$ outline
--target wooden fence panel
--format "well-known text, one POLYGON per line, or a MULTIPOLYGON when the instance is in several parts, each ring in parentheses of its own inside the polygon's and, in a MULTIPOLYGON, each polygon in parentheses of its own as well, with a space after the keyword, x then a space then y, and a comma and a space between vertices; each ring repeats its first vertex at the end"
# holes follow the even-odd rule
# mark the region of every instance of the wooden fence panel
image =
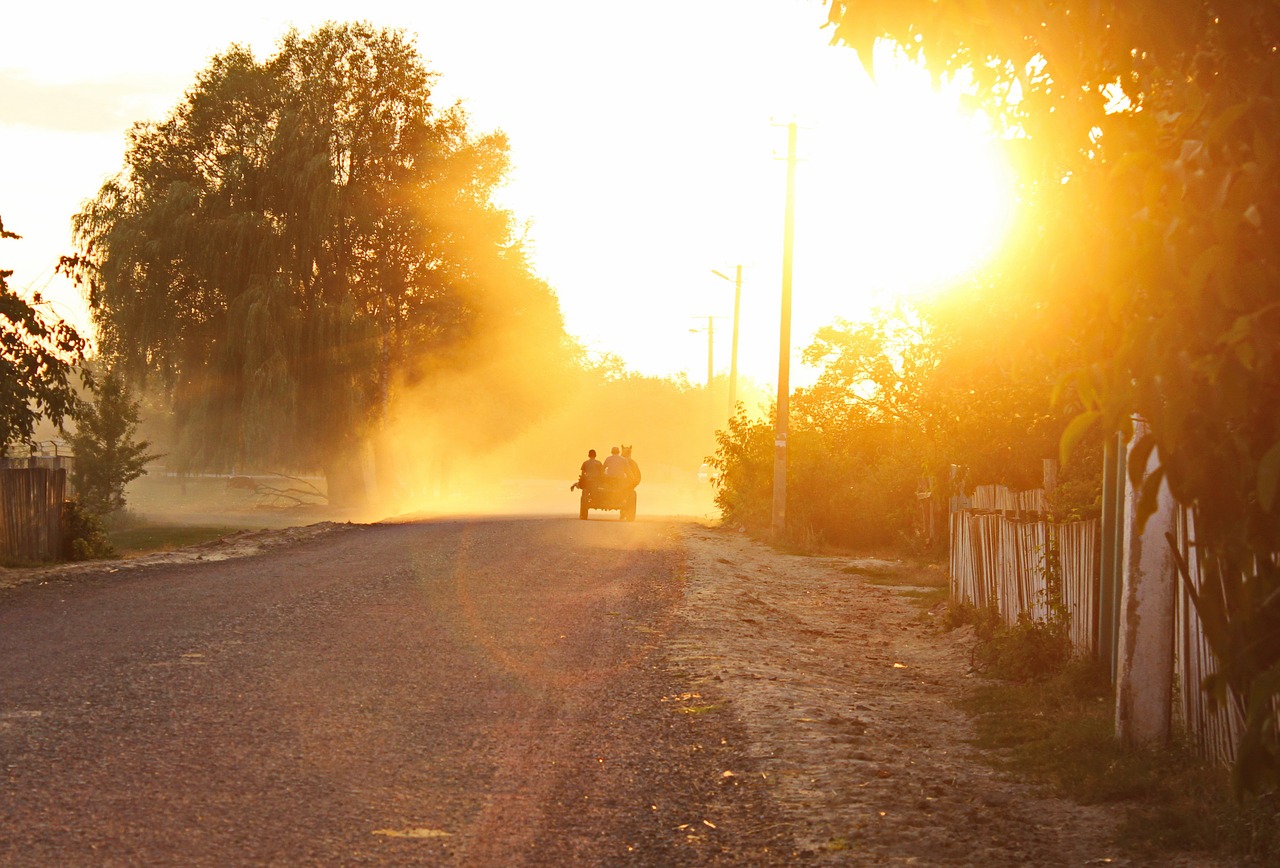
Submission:
POLYGON ((951 513, 950 587, 955 601, 981 607, 994 606, 1004 624, 1012 626, 1023 616, 1042 621, 1050 615, 1044 562, 1052 538, 1058 545, 1063 576, 1062 601, 1071 615, 1070 635, 1075 648, 1083 653, 1092 653, 1096 645, 1097 626, 1096 609, 1097 558, 1100 533, 1097 519, 1055 526, 1043 521, 1017 521, 1002 514, 964 510, 951 513))
MULTIPOLYGON (((1236 745, 1244 727, 1243 705, 1233 692, 1225 706, 1214 705, 1202 688, 1203 679, 1219 669, 1216 658, 1209 645, 1185 582, 1179 580, 1179 590, 1176 596, 1175 631, 1175 681, 1179 687, 1174 712, 1193 739, 1202 755, 1212 761, 1228 764, 1234 762, 1236 745)), ((1201 578, 1194 543, 1194 518, 1190 511, 1179 508, 1175 528, 1176 543, 1189 568, 1190 584, 1199 592, 1201 588, 1201 578)))
POLYGON ((54 560, 59 556, 61 548, 61 511, 65 496, 67 474, 65 469, 33 468, 0 468, 0 555, 24 561, 54 560))
POLYGON ((1098 619, 1097 609, 1100 545, 1100 523, 1097 519, 1057 525, 1054 529, 1056 535, 1063 576, 1063 600, 1071 616, 1071 634, 1074 647, 1085 653, 1095 653, 1097 649, 1098 619))
MULTIPOLYGON (((1053 525, 1040 521, 1021 521, 995 511, 957 510, 950 515, 950 541, 951 590, 954 601, 980 607, 995 606, 1003 623, 1013 625, 1023 613, 1036 620, 1047 616, 1044 559, 1050 537, 1056 542, 1063 575, 1062 600, 1071 616, 1070 633, 1073 646, 1084 655, 1098 652, 1098 592, 1101 528, 1098 519, 1053 525)), ((1235 748, 1243 729, 1243 706, 1234 694, 1225 705, 1214 705, 1202 689, 1203 679, 1220 667, 1205 637, 1186 585, 1180 580, 1176 599, 1175 676, 1177 687, 1174 713, 1207 759, 1227 764, 1234 762, 1235 748)), ((1194 518, 1192 512, 1182 509, 1176 527, 1177 543, 1189 567, 1192 586, 1199 590, 1201 582, 1194 542, 1194 518)), ((1010 496, 998 486, 983 486, 976 489, 972 500, 990 509, 1001 504, 1009 514, 1027 510, 1034 501, 1010 496)))
POLYGON ((1002 485, 983 485, 976 487, 968 500, 968 507, 975 510, 1015 514, 1028 513, 1037 513, 1044 514, 1048 512, 1048 501, 1044 489, 1033 489, 1016 493, 1002 485))
POLYGON ((33 455, 21 457, 0 457, 0 469, 45 469, 56 470, 60 469, 66 471, 64 495, 65 499, 75 499, 73 480, 74 456, 33 455))

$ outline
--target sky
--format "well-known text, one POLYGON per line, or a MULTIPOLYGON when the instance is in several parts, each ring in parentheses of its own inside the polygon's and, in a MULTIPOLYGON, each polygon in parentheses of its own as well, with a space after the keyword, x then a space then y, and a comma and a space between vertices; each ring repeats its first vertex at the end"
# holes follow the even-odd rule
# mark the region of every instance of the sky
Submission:
POLYGON ((0 57, 0 220, 24 239, 0 243, 0 266, 15 271, 9 285, 48 296, 61 316, 82 324, 88 321, 76 290, 52 272, 59 256, 71 252, 69 218, 123 163, 125 134, 132 122, 163 119, 213 55, 238 42, 265 59, 290 26, 305 32, 326 21, 362 20, 414 34, 426 65, 438 74, 436 104, 463 103, 475 131, 503 130, 509 137, 513 171, 499 198, 526 225, 535 267, 559 295, 567 329, 594 354, 613 353, 638 372, 706 380, 709 316, 713 318, 716 374, 729 370, 734 286, 714 274, 743 266, 740 370, 763 385, 777 383, 787 122, 798 123, 792 386, 814 378, 797 360, 815 331, 838 316, 855 320, 894 295, 936 291, 980 262, 1008 226, 1007 176, 978 119, 966 116, 917 69, 889 68, 872 83, 852 50, 830 46, 822 0, 659 0, 627 4, 561 0, 445 0, 334 2, 330 0, 225 0, 212 4, 63 2, 27 3, 5 10, 5 48, 0 57))

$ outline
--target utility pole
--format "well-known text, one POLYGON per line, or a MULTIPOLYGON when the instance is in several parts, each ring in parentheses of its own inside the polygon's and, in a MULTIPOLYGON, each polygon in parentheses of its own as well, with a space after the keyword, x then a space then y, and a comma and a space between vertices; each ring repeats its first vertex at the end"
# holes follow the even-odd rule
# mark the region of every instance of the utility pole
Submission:
POLYGON ((711 388, 714 374, 714 316, 707 316, 708 347, 707 372, 707 387, 709 393, 711 388))
MULTIPOLYGON (((741 291, 742 287, 742 270, 743 266, 740 264, 735 266, 735 277, 732 279, 735 287, 730 377, 729 388, 729 414, 731 419, 736 411, 736 395, 738 372, 738 357, 741 291)), ((731 280, 728 276, 713 268, 712 273, 726 280, 731 280)))
MULTIPOLYGON (((714 373, 714 320, 724 318, 711 315, 693 317, 696 319, 707 319, 706 331, 708 335, 707 376, 707 384, 708 394, 710 394, 714 373)), ((705 330, 700 328, 698 329, 689 329, 690 333, 697 333, 705 330)))
POLYGON ((788 140, 782 271, 782 289, 777 409, 771 537, 775 541, 781 540, 786 528, 786 495, 787 447, 789 420, 789 382, 794 230, 795 190, 797 155, 797 122, 787 124, 788 140))

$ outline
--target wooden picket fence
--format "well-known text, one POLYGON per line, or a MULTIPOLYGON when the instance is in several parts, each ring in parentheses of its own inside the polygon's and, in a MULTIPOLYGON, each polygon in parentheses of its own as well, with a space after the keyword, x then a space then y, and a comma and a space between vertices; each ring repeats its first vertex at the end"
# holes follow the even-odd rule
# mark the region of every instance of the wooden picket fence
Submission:
POLYGON ((0 556, 25 561, 44 561, 58 558, 61 550, 61 513, 66 494, 67 474, 66 469, 27 468, 0 468, 0 556))
POLYGON ((1023 615, 1039 621, 1049 617, 1049 593, 1045 573, 1046 558, 1055 544, 1062 568, 1062 601, 1070 615, 1070 634, 1074 647, 1081 653, 1093 654, 1097 640, 1096 578, 1101 526, 1097 519, 1059 524, 1038 520, 1012 518, 1003 513, 961 509, 950 514, 950 582, 953 601, 996 609, 1005 625, 1014 625, 1023 615))
POLYGON ((1002 485, 978 485, 968 497, 968 508, 976 510, 1018 514, 1029 513, 1043 514, 1048 512, 1048 504, 1044 489, 1033 489, 1019 492, 1015 492, 1002 485))
MULTIPOLYGON (((1175 714, 1204 757, 1213 761, 1228 765, 1234 762, 1236 745, 1244 727, 1243 701, 1235 693, 1230 694, 1225 705, 1214 703, 1202 688, 1203 678, 1219 669, 1217 660, 1209 645, 1186 583, 1179 579, 1175 605, 1175 714)), ((1190 510, 1178 508, 1175 526, 1176 544, 1188 565, 1190 582, 1198 593, 1201 589, 1201 577, 1194 542, 1194 516, 1190 510)))
MULTIPOLYGON (((950 518, 950 577, 952 600, 997 609, 1004 624, 1012 625, 1023 615, 1040 620, 1049 614, 1044 568, 1050 540, 1056 541, 1063 576, 1062 599, 1071 615, 1070 631, 1074 647, 1082 654, 1097 653, 1100 523, 1097 519, 1060 524, 1018 516, 1038 512, 1030 506, 1041 502, 1038 491, 1012 494, 998 486, 981 486, 967 500, 974 508, 952 511, 950 518)), ((1175 614, 1175 716, 1206 759, 1225 764, 1231 764, 1244 725, 1242 701, 1233 693, 1224 705, 1213 702, 1201 687, 1205 677, 1220 668, 1208 643, 1185 582, 1178 581, 1175 614)), ((1199 591, 1201 582, 1194 542, 1194 516, 1189 510, 1179 509, 1175 530, 1176 543, 1189 566, 1191 584, 1199 591)))

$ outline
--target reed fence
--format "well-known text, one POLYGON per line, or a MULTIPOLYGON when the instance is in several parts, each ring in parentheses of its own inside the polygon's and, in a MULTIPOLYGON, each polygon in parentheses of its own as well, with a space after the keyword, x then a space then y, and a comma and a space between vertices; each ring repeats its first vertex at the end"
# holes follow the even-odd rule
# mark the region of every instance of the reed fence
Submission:
POLYGON ((0 556, 25 561, 53 560, 59 556, 61 548, 61 513, 66 494, 67 471, 60 468, 26 467, 22 468, 0 468, 0 556))
MULTIPOLYGON (((1219 664, 1208 643, 1186 582, 1179 581, 1175 604, 1175 715, 1205 758, 1223 764, 1232 764, 1235 758, 1235 747, 1244 728, 1244 710, 1241 698, 1230 691, 1225 704, 1216 704, 1202 688, 1204 678, 1218 670, 1219 664)), ((1194 541, 1194 516, 1190 510, 1178 508, 1175 523, 1175 543, 1189 567, 1189 584, 1200 593, 1202 584, 1194 541)))
POLYGON ((951 513, 950 576, 952 598, 958 602, 995 608, 1004 624, 1012 626, 1023 616, 1039 621, 1049 618, 1051 598, 1046 568, 1055 549, 1061 569, 1060 601, 1069 615, 1069 630, 1073 646, 1081 653, 1093 654, 1097 640, 1097 618, 1096 589, 1100 531, 1098 519, 1058 524, 1045 521, 1013 518, 1002 513, 962 510, 951 513))
POLYGON ((981 485, 975 487, 972 494, 968 496, 968 507, 975 510, 1000 512, 1017 514, 1030 513, 1045 514, 1050 510, 1044 489, 1037 489, 1015 492, 1002 485, 981 485))

